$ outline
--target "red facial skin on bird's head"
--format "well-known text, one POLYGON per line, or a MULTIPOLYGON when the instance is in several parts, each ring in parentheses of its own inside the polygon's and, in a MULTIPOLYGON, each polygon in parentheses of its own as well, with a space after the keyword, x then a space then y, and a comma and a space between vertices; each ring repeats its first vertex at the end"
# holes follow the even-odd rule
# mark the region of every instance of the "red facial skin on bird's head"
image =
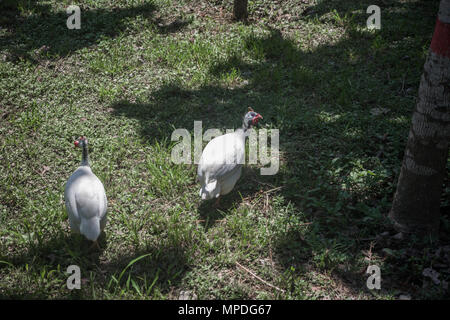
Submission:
POLYGON ((252 125, 256 125, 258 123, 259 119, 263 119, 263 118, 260 114, 256 114, 256 115, 252 120, 252 125))
POLYGON ((82 136, 78 138, 78 139, 74 141, 74 144, 77 148, 82 140, 86 140, 86 137, 82 136))

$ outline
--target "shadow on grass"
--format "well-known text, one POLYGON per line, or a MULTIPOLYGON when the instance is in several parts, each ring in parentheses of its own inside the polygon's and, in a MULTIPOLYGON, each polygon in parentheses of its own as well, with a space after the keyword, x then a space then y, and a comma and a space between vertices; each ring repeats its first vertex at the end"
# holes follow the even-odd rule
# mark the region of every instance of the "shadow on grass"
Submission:
MULTIPOLYGON (((252 179, 256 176, 255 170, 250 167, 243 167, 241 176, 231 193, 221 197, 220 202, 218 207, 215 206, 216 199, 201 201, 201 202, 198 208, 198 213, 202 224, 205 230, 206 231, 215 226, 217 222, 225 219, 229 212, 233 209, 238 208, 240 203, 245 202, 248 198, 252 198, 258 190, 260 190, 260 185, 252 179)), ((200 190, 200 185, 198 187, 200 190)))
MULTIPOLYGON (((24 285, 25 279, 7 280, 8 288, 0 288, 0 299, 48 299, 47 286, 59 287, 58 296, 52 297, 59 299, 84 299, 107 298, 107 294, 116 295, 124 288, 130 289, 132 279, 136 292, 151 298, 156 291, 156 299, 167 293, 182 280, 184 273, 188 270, 186 252, 181 244, 167 244, 163 243, 146 246, 137 250, 128 250, 105 263, 103 258, 107 245, 107 236, 104 232, 99 240, 101 250, 91 249, 91 243, 78 234, 69 234, 62 233, 51 239, 34 245, 27 252, 12 257, 8 262, 16 268, 28 268, 27 273, 41 273, 42 283, 31 283, 24 285), (70 274, 64 273, 69 265, 76 265, 80 267, 81 279, 81 290, 68 290, 66 281, 70 274), (56 277, 59 281, 55 282, 55 276, 50 277, 51 272, 56 272, 56 277), (101 288, 94 292, 91 288, 101 288)), ((2 268, 8 268, 8 264, 0 264, 0 273, 2 268)))
MULTIPOLYGON (((264 117, 263 127, 280 129, 280 148, 284 165, 276 176, 262 176, 257 180, 269 186, 283 186, 277 195, 294 204, 296 211, 305 215, 311 223, 306 235, 299 229, 289 230, 275 241, 276 257, 286 271, 292 267, 297 271, 314 266, 330 272, 350 283, 350 290, 355 294, 362 291, 367 293, 365 270, 346 270, 346 264, 359 265, 360 251, 369 248, 372 242, 362 239, 376 239, 377 234, 391 228, 386 216, 395 187, 412 110, 426 53, 434 25, 438 3, 428 3, 418 12, 418 4, 388 1, 389 11, 383 11, 383 28, 376 33, 362 29, 367 18, 365 10, 370 3, 356 5, 352 2, 322 1, 303 18, 310 22, 313 18, 329 19, 331 23, 345 26, 346 34, 336 43, 318 46, 310 51, 302 49, 277 29, 269 27, 267 36, 249 36, 244 39, 244 53, 237 52, 211 66, 209 73, 218 80, 235 70, 246 85, 231 88, 223 85, 208 85, 192 90, 185 89, 175 82, 164 86, 152 93, 147 101, 135 103, 120 101, 112 105, 116 115, 138 119, 141 135, 149 141, 169 137, 175 128, 185 128, 192 132, 194 121, 203 121, 203 128, 239 127, 243 110, 250 105, 264 117), (261 62, 250 64, 243 54, 261 62), (381 116, 375 113, 383 108, 387 108, 381 116), (334 13, 334 17, 326 18, 327 13, 334 13), (363 8, 362 13, 352 13, 363 8)), ((212 210, 210 202, 199 206, 199 213, 207 229, 225 216, 220 210, 212 210)), ((230 201, 224 213, 240 201, 237 195, 247 183, 245 175, 229 196, 230 201)), ((249 184, 245 196, 255 195, 261 185, 249 184)))
MULTIPOLYGON (((246 84, 240 87, 208 85, 192 90, 184 88, 176 82, 170 83, 153 92, 147 101, 136 102, 118 101, 112 105, 116 116, 138 119, 141 136, 150 142, 166 138, 177 128, 193 129, 194 121, 203 121, 203 128, 235 128, 241 125, 243 113, 249 105, 264 116, 264 127, 279 129, 283 166, 277 175, 257 178, 265 188, 284 187, 276 194, 294 205, 295 214, 302 214, 310 223, 307 230, 295 227, 278 236, 274 241, 275 258, 285 271, 292 270, 297 277, 311 266, 345 279, 356 278, 355 291, 364 290, 363 283, 367 278, 363 270, 340 271, 347 264, 357 265, 361 250, 370 248, 370 239, 386 228, 385 215, 396 178, 395 168, 399 167, 414 97, 406 92, 417 89, 424 58, 420 46, 430 40, 436 12, 436 3, 428 4, 417 13, 417 3, 388 2, 397 10, 383 13, 383 29, 376 33, 364 32, 355 27, 356 21, 361 26, 366 20, 364 13, 340 20, 346 13, 361 6, 354 7, 350 1, 322 1, 314 9, 317 15, 334 23, 346 25, 346 34, 337 43, 316 46, 312 51, 304 50, 275 28, 268 28, 267 36, 249 36, 244 39, 244 52, 259 63, 251 64, 239 52, 214 64, 209 71, 217 79, 236 69, 246 84), (372 116, 370 110, 387 106, 387 114, 379 117, 372 116), (373 138, 386 133, 390 136, 385 144, 373 138), (335 7, 339 16, 332 18, 324 17, 335 7), (384 159, 377 156, 382 145, 386 155, 384 159)), ((151 282, 155 279, 159 290, 166 292, 179 283, 187 269, 187 255, 180 243, 155 245, 124 254, 102 266, 96 255, 86 257, 84 249, 73 249, 73 240, 62 235, 32 248, 30 252, 14 258, 14 265, 28 263, 38 272, 45 267, 65 266, 75 260, 87 273, 100 267, 107 272, 95 280, 101 286, 112 285, 114 290, 126 285, 128 276, 151 282), (118 277, 130 262, 145 254, 151 254, 130 267, 116 286, 111 276, 118 277)), ((141 15, 151 20, 156 9, 152 4, 133 8, 110 10, 95 9, 82 13, 86 22, 80 30, 68 30, 65 25, 67 17, 64 12, 54 13, 42 6, 33 14, 12 28, 12 33, 0 37, 0 43, 13 58, 37 61, 33 51, 43 48, 48 57, 66 55, 73 51, 96 44, 104 37, 116 37, 127 30, 127 19, 141 15)), ((224 199, 226 213, 243 198, 250 197, 260 191, 261 185, 248 182, 249 175, 244 174, 233 192, 224 199)), ((199 214, 208 229, 224 216, 219 211, 211 212, 206 203, 199 206, 199 214)), ((158 30, 163 33, 176 31, 185 26, 182 22, 158 30)), ((45 291, 38 292, 34 297, 45 297, 45 291)), ((32 297, 31 292, 17 295, 32 297)), ((290 292, 297 291, 295 282, 290 292)))
POLYGON ((114 292, 120 291, 122 288, 131 287, 128 279, 133 279, 140 289, 139 290, 142 295, 148 297, 154 296, 154 291, 158 292, 156 298, 161 298, 161 295, 169 294, 172 289, 178 287, 185 274, 189 269, 188 262, 188 258, 184 247, 180 244, 175 244, 169 245, 165 244, 148 246, 144 249, 140 249, 134 252, 120 255, 106 264, 101 265, 102 270, 106 274, 100 281, 106 286, 107 290, 114 292), (129 266, 135 259, 136 262, 129 266))
POLYGON ((106 9, 90 8, 80 5, 81 13, 81 29, 67 29, 66 22, 69 16, 65 11, 55 11, 47 4, 43 4, 39 1, 24 2, 20 8, 5 10, 5 16, 10 18, 5 23, 8 31, 0 36, 0 46, 7 54, 7 59, 14 62, 23 59, 37 64, 40 60, 53 59, 68 55, 80 49, 90 47, 97 44, 104 38, 114 38, 122 34, 132 31, 131 19, 142 17, 142 23, 151 25, 152 29, 162 34, 176 33, 191 22, 178 17, 174 21, 167 23, 160 17, 155 15, 157 8, 151 1, 132 7, 117 7, 106 9), (32 12, 24 16, 21 11, 32 12))
MULTIPOLYGON (((236 70, 246 84, 242 86, 206 85, 194 90, 186 89, 176 82, 167 84, 151 94, 148 100, 138 102, 118 101, 112 105, 116 116, 137 119, 142 137, 150 142, 169 137, 175 128, 185 128, 192 131, 194 121, 203 121, 203 128, 235 128, 241 125, 243 113, 249 105, 263 115, 265 128, 279 128, 283 165, 277 175, 257 178, 258 183, 249 183, 249 175, 244 174, 232 194, 224 198, 226 212, 243 198, 254 196, 261 188, 284 187, 275 195, 294 205, 293 215, 299 215, 309 223, 306 230, 297 226, 291 227, 274 239, 275 258, 284 271, 291 272, 298 278, 311 266, 344 279, 357 279, 354 292, 365 288, 363 283, 367 278, 364 269, 345 271, 345 264, 358 265, 362 250, 369 249, 377 234, 386 228, 385 215, 396 178, 395 169, 400 167, 414 96, 409 92, 416 92, 423 66, 424 53, 431 39, 438 2, 414 2, 382 1, 396 10, 382 12, 382 30, 372 33, 359 30, 354 25, 363 26, 368 16, 364 14, 369 2, 355 4, 351 1, 326 1, 321 1, 304 20, 312 24, 315 16, 331 24, 346 25, 346 34, 333 44, 317 45, 312 41, 304 49, 274 28, 268 28, 268 36, 249 36, 243 39, 245 54, 259 63, 249 63, 242 54, 237 53, 211 66, 210 73, 219 83, 221 76, 236 70), (383 107, 389 109, 384 116, 371 116, 370 109, 383 107), (389 133, 386 144, 373 138, 389 133), (385 158, 376 156, 383 145, 385 158), (334 8, 339 16, 328 16, 334 8), (351 10, 363 10, 349 18, 351 14, 351 10)), ((90 254, 81 240, 61 234, 31 247, 29 251, 14 257, 12 263, 19 266, 29 264, 35 272, 79 263, 86 275, 101 268, 95 286, 115 291, 127 285, 128 276, 150 284, 155 281, 155 288, 164 293, 179 285, 188 267, 186 251, 179 241, 149 245, 145 249, 129 250, 103 264, 97 253, 90 254), (130 262, 146 254, 150 254, 127 269, 119 283, 114 282, 130 262)), ((68 30, 65 24, 67 17, 64 11, 55 12, 38 1, 33 3, 35 11, 29 16, 18 18, 0 38, 0 46, 8 53, 11 60, 25 59, 36 63, 39 59, 67 55, 76 50, 93 46, 105 37, 114 38, 128 31, 130 19, 141 16, 152 25, 159 22, 154 16, 156 8, 151 4, 128 8, 82 10, 82 30, 68 30)), ((25 287, 12 282, 6 296, 47 298, 45 287, 25 287)), ((199 208, 199 215, 206 220, 205 230, 222 218, 220 212, 210 212, 206 203, 199 208)), ((166 26, 154 26, 161 33, 176 32, 188 24, 176 21, 166 26)), ((393 271, 384 275, 395 275, 403 262, 379 252, 393 271)), ((421 264, 415 270, 403 270, 403 274, 414 272, 417 279, 422 273, 421 264)), ((82 287, 86 294, 72 293, 73 297, 91 296, 88 285, 82 287)), ((290 293, 299 290, 294 280, 290 293)), ((312 39, 319 38, 321 34, 312 34, 312 39)), ((407 274, 402 281, 409 279, 407 274)))

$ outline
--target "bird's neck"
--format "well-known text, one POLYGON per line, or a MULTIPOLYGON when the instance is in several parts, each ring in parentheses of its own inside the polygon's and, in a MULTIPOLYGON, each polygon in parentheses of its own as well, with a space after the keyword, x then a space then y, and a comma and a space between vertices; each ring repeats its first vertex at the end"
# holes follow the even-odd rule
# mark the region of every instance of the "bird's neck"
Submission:
POLYGON ((243 124, 243 127, 236 130, 236 133, 239 135, 243 136, 244 139, 248 137, 249 133, 249 129, 251 128, 245 127, 243 124))
POLYGON ((242 127, 243 132, 248 135, 248 131, 252 128, 252 125, 250 124, 246 124, 244 120, 242 127))
POLYGON ((83 144, 82 151, 82 157, 81 166, 90 166, 89 163, 89 158, 87 145, 83 144))

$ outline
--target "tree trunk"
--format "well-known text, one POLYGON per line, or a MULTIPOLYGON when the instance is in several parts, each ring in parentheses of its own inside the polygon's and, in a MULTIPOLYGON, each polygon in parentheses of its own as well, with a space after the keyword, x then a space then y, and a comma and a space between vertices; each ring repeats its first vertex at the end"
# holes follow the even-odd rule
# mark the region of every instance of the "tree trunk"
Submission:
POLYGON ((248 0, 234 0, 234 8, 233 10, 234 14, 234 18, 237 20, 243 20, 247 18, 248 14, 247 8, 248 0))
POLYGON ((433 37, 421 80, 418 95, 418 101, 412 117, 412 121, 396 193, 389 216, 399 231, 436 235, 439 227, 440 213, 440 199, 443 181, 446 171, 446 164, 449 150, 450 132, 450 0, 441 0, 440 7, 433 37))

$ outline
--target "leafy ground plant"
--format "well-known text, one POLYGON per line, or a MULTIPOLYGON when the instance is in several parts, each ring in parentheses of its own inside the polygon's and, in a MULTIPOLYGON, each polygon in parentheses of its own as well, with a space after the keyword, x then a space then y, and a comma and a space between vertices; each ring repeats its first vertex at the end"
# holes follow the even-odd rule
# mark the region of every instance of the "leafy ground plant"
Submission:
POLYGON ((72 1, 22 1, 2 12, 0 27, 0 298, 87 299, 177 299, 182 296, 201 299, 347 299, 448 298, 450 253, 448 212, 449 184, 446 180, 442 200, 441 238, 431 241, 398 236, 387 219, 403 155, 411 115, 438 8, 438 1, 383 1, 381 30, 366 30, 367 10, 372 1, 277 1, 257 0, 249 2, 249 19, 245 24, 232 21, 232 1, 110 0, 80 0, 81 30, 66 29, 66 10, 72 1), (199 200, 195 165, 175 165, 171 160, 171 134, 175 128, 187 128, 192 134, 194 121, 202 121, 203 128, 238 128, 249 105, 264 116, 261 128, 280 130, 280 171, 274 176, 260 176, 260 165, 248 165, 233 192, 225 197, 220 209, 199 200), (90 243, 70 233, 63 197, 64 184, 80 162, 81 156, 73 147, 73 140, 81 135, 89 137, 92 169, 104 184, 109 202, 108 223, 98 252, 89 250, 90 243), (369 290, 366 285, 368 265, 379 265, 382 275, 381 290, 369 290), (81 266, 81 290, 67 290, 68 265, 81 266))

